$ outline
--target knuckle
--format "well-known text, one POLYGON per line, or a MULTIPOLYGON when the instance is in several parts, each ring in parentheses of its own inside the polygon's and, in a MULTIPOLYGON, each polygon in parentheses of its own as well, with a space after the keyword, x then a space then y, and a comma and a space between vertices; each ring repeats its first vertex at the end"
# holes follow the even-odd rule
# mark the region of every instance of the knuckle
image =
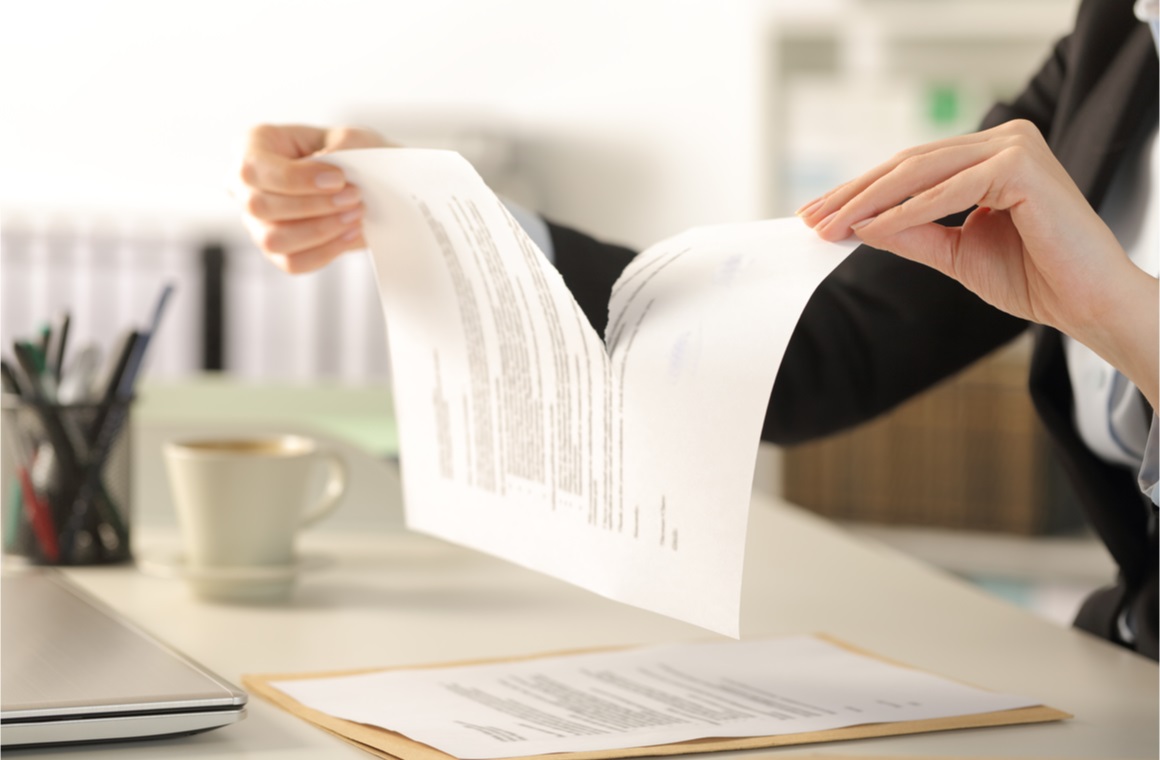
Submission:
POLYGON ((296 275, 305 274, 314 271, 320 267, 316 250, 311 250, 281 257, 284 263, 283 270, 292 275, 296 275))
POLYGON ((246 156, 244 159, 238 175, 241 182, 244 186, 251 187, 256 187, 259 180, 259 172, 252 157, 246 156))
POLYGON ((388 144, 377 133, 367 128, 347 125, 343 125, 332 128, 330 132, 328 142, 334 148, 357 148, 378 147, 388 144))
POLYGON ((1026 145, 1016 143, 1003 149, 998 156, 1007 171, 1016 172, 1027 166, 1032 160, 1032 155, 1026 145))
POLYGON ((287 253, 286 246, 285 236, 280 228, 276 226, 266 226, 259 231, 257 238, 258 245, 265 251, 272 253, 287 253))
POLYGON ((903 172, 908 172, 920 171, 929 158, 924 154, 912 153, 901 159, 898 164, 898 169, 903 172))
POLYGON ((1026 136, 1038 132, 1033 123, 1026 119, 1014 119, 1008 123, 1010 131, 1017 135, 1026 136))
POLYGON ((1008 123, 1009 138, 1013 144, 1020 145, 1028 149, 1037 148, 1046 144, 1042 134, 1033 123, 1025 119, 1017 119, 1008 123))
POLYGON ((270 215, 270 210, 268 202, 263 195, 256 193, 249 193, 245 199, 243 205, 245 213, 257 219, 267 219, 270 215))
POLYGON ((894 154, 893 159, 896 164, 901 165, 915 157, 919 151, 918 146, 912 146, 899 151, 894 154))
POLYGON ((279 257, 281 267, 287 274, 296 275, 304 273, 307 269, 303 264, 301 256, 286 255, 279 257))
POLYGON ((339 126, 333 128, 330 135, 332 143, 339 146, 344 145, 352 140, 356 135, 356 130, 348 126, 339 126))
POLYGON ((913 166, 913 161, 922 157, 930 152, 931 147, 928 143, 924 145, 912 145, 901 150, 894 154, 893 161, 900 165, 910 161, 913 166))
POLYGON ((265 141, 278 136, 282 129, 276 125, 268 123, 262 123, 253 127, 250 131, 250 137, 252 141, 259 142, 265 141))

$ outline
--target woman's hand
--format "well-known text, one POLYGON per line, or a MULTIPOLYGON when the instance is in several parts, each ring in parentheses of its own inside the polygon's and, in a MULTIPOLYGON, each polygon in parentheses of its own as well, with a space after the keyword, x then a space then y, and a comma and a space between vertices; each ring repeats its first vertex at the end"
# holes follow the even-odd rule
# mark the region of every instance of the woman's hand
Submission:
POLYGON ((392 144, 370 130, 344 127, 327 129, 293 125, 262 125, 250 130, 242 158, 239 187, 235 194, 243 205, 243 219, 252 238, 271 261, 288 273, 302 273, 319 269, 344 252, 365 247, 362 231, 363 208, 358 188, 348 183, 341 170, 328 164, 311 160, 313 156, 348 148, 388 147, 392 144))
POLYGON ((1014 315, 1053 327, 1086 344, 1131 378, 1156 408, 1160 357, 1160 290, 1155 279, 1132 264, 1115 237, 1085 199, 1031 123, 1017 120, 979 133, 944 140, 907 150, 863 175, 840 186, 800 210, 798 214, 826 240, 840 240, 854 233, 864 242, 934 268, 955 279, 994 306, 1014 315), (975 206, 961 227, 941 227, 936 220, 975 206))

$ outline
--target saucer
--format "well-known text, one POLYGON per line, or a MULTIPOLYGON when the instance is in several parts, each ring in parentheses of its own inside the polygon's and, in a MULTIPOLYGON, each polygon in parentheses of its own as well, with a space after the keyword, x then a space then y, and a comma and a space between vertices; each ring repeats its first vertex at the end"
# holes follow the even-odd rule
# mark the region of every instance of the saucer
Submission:
POLYGON ((285 565, 224 566, 218 567, 192 567, 188 565, 186 557, 180 553, 139 556, 135 564, 143 574, 164 579, 181 579, 195 581, 245 582, 250 581, 279 581, 292 580, 301 573, 319 570, 333 563, 331 558, 321 555, 307 555, 296 558, 293 563, 285 565))
POLYGON ((192 567, 180 552, 157 556, 143 556, 137 559, 137 567, 144 574, 157 578, 186 580, 197 597, 210 601, 261 602, 283 601, 289 597, 299 574, 325 567, 333 563, 330 558, 314 555, 299 557, 293 563, 285 565, 263 566, 192 567))

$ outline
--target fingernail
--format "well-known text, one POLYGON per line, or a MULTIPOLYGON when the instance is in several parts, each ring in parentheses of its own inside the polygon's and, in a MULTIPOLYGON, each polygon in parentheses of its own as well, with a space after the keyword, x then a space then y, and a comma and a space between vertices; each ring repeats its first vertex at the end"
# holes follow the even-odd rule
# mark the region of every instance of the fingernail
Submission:
POLYGON ((795 214, 802 217, 808 216, 824 204, 824 198, 819 198, 806 204, 797 210, 795 214))
POLYGON ((359 189, 353 186, 348 186, 336 194, 331 196, 332 204, 339 207, 351 206, 358 202, 360 198, 359 189))
POLYGON ((316 176, 315 183, 318 188, 324 190, 340 190, 345 184, 345 179, 342 173, 338 172, 325 172, 316 176))
POLYGON ((362 231, 360 227, 356 227, 347 231, 340 236, 340 240, 345 242, 353 240, 357 238, 361 235, 362 231))
POLYGON ((872 222, 876 220, 877 217, 871 217, 866 219, 859 221, 850 225, 850 229, 855 232, 859 230, 872 222))

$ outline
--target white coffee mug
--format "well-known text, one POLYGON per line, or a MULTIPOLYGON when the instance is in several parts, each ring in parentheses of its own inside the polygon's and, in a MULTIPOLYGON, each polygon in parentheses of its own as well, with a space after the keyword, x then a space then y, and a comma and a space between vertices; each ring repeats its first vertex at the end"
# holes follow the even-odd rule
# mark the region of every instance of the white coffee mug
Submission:
POLYGON ((273 435, 172 441, 165 444, 165 460, 185 550, 183 573, 198 596, 205 598, 250 601, 285 599, 292 590, 297 571, 295 540, 300 529, 321 519, 338 506, 346 485, 346 465, 336 453, 321 448, 310 438, 292 435, 273 435), (327 478, 321 494, 316 495, 318 468, 326 464, 327 478))

